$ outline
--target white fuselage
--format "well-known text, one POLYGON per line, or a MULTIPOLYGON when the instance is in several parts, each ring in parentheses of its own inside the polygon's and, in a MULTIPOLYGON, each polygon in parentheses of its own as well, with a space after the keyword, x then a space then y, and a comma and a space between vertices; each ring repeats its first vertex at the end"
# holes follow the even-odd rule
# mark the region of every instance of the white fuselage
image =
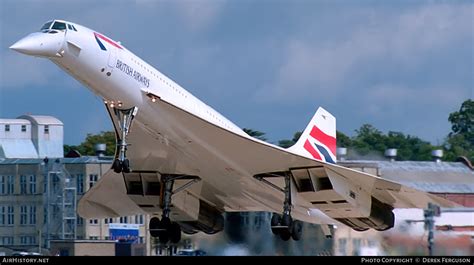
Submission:
MULTIPOLYGON (((94 31, 77 25, 78 31, 67 31, 64 44, 64 48, 68 51, 69 42, 75 44, 81 48, 78 57, 72 52, 65 52, 63 57, 51 58, 51 60, 89 88, 96 94, 106 101, 122 102, 124 108, 138 106, 141 112, 145 112, 139 107, 147 105, 142 102, 142 92, 146 91, 154 94, 177 107, 220 127, 243 136, 247 136, 240 128, 169 78, 121 45, 119 49, 102 40, 108 50, 101 50, 94 40, 94 31)), ((138 121, 142 115, 137 115, 138 121)))

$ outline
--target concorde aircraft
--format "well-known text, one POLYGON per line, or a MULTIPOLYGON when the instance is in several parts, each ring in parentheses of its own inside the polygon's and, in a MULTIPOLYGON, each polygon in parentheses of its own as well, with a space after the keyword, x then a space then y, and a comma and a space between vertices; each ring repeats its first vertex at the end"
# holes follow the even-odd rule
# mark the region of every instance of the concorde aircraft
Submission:
POLYGON ((319 107, 296 144, 287 149, 253 138, 229 120, 127 49, 124 45, 98 32, 75 23, 62 20, 53 20, 44 24, 38 32, 32 33, 12 45, 11 49, 27 55, 47 58, 87 87, 102 99, 114 126, 117 144, 114 161, 110 169, 81 199, 78 206, 78 214, 85 218, 106 218, 147 213, 153 216, 148 224, 150 233, 163 243, 180 241, 182 232, 190 234, 201 231, 210 235, 223 229, 225 212, 260 211, 273 212, 270 230, 284 240, 299 240, 302 235, 302 222, 322 224, 325 232, 329 235, 327 224, 344 224, 358 231, 363 231, 371 228, 382 231, 394 226, 393 208, 425 208, 429 201, 446 208, 456 205, 448 200, 379 177, 336 165, 336 118, 324 109, 319 107))

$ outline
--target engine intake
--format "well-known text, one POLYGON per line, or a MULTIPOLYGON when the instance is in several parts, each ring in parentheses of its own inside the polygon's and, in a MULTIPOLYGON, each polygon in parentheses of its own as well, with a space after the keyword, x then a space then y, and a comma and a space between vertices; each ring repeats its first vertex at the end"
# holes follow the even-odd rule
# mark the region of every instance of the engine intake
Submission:
POLYGON ((197 221, 184 221, 178 222, 181 226, 183 232, 189 234, 193 234, 199 231, 202 231, 207 234, 214 234, 223 230, 224 228, 224 218, 222 212, 217 209, 204 201, 200 200, 199 205, 199 213, 197 221))
POLYGON ((363 231, 368 230, 370 227, 379 231, 384 231, 394 227, 395 217, 393 213, 393 208, 389 205, 383 203, 376 199, 377 198, 372 197, 371 212, 369 217, 349 218, 337 218, 337 220, 346 225, 352 228, 357 231, 363 231))

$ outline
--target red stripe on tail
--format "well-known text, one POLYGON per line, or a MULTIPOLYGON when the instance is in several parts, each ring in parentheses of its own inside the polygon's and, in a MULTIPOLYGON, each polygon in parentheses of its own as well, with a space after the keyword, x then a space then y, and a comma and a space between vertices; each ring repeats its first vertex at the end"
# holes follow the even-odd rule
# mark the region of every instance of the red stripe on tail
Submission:
POLYGON ((315 126, 313 126, 312 131, 311 129, 310 135, 329 148, 333 155, 336 155, 336 138, 333 137, 328 135, 323 132, 318 128, 315 126))
POLYGON ((310 140, 306 140, 305 145, 304 143, 304 148, 316 159, 322 161, 321 156, 319 154, 312 145, 309 141, 310 140))

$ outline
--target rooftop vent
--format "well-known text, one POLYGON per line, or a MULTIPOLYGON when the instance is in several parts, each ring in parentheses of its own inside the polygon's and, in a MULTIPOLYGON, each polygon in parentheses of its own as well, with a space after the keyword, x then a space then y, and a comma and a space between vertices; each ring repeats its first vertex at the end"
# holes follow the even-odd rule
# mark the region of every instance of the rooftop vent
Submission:
POLYGON ((106 144, 102 143, 100 143, 95 145, 95 152, 97 157, 104 157, 106 152, 106 144))
POLYGON ((438 149, 431 151, 431 155, 434 161, 437 162, 441 162, 441 158, 443 157, 443 150, 439 149, 438 149))
POLYGON ((393 148, 391 148, 386 150, 385 151, 385 157, 389 158, 389 160, 393 162, 393 160, 394 162, 397 155, 397 149, 393 148))
POLYGON ((347 152, 347 148, 343 147, 338 147, 336 151, 337 157, 339 161, 344 161, 346 160, 347 152))

